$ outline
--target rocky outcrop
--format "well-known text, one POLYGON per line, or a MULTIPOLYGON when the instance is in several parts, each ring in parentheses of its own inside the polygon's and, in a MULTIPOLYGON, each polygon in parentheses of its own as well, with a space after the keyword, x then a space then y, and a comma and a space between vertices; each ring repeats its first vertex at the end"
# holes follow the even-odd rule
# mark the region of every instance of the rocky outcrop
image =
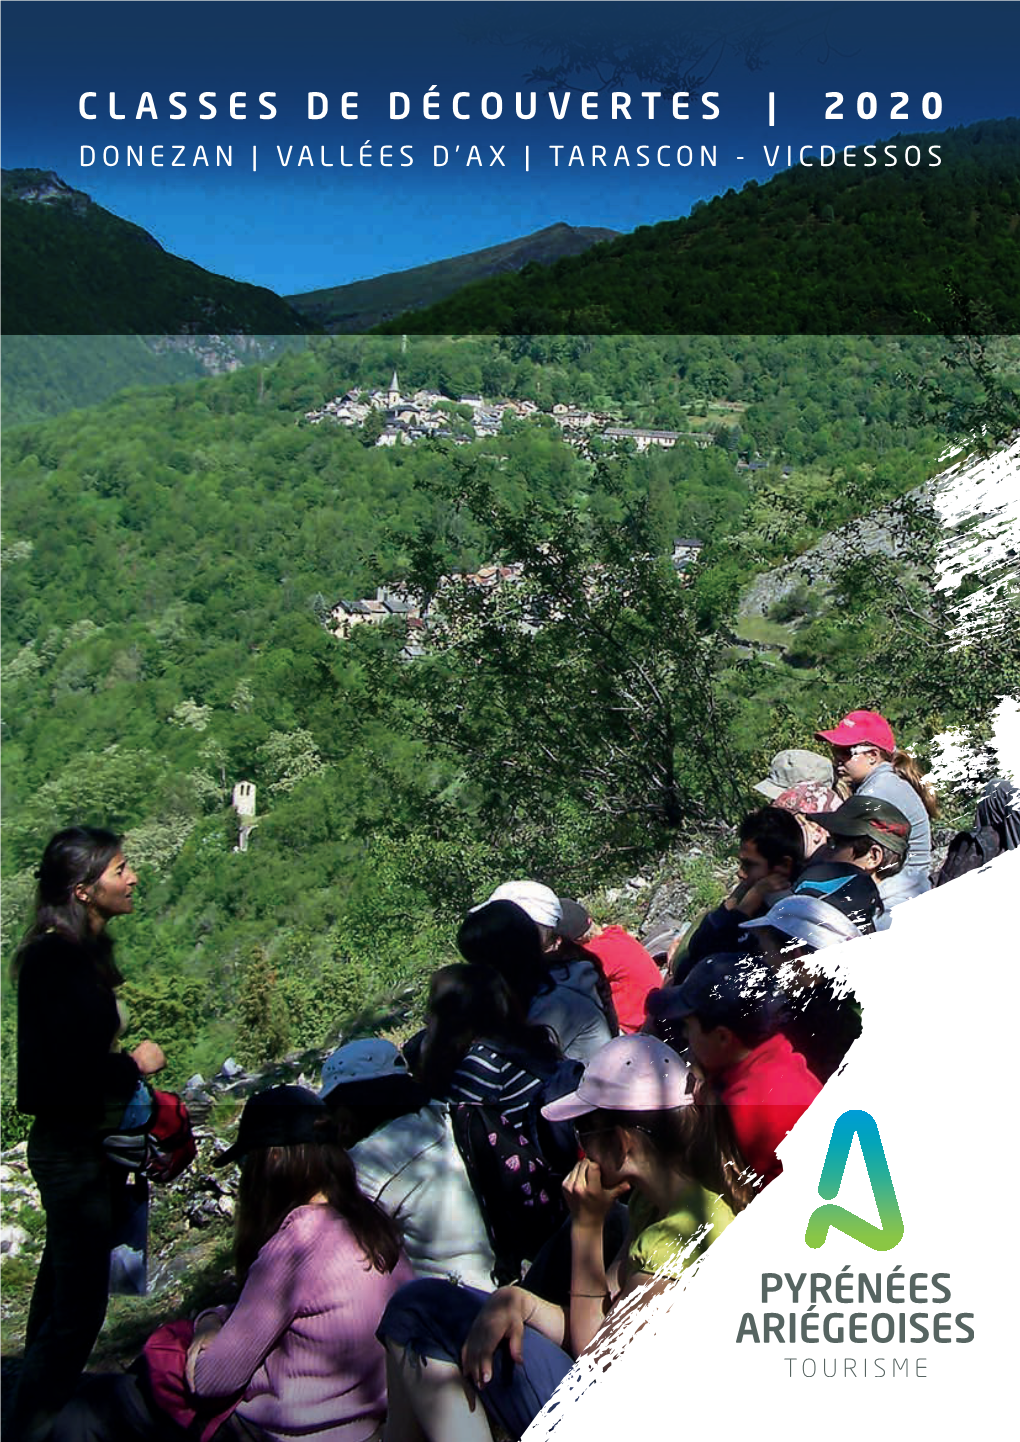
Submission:
POLYGON ((871 554, 894 558, 900 555, 903 549, 902 523, 894 509, 888 508, 875 514, 850 523, 825 537, 794 560, 758 577, 742 598, 739 610, 741 616, 766 616, 777 602, 787 597, 806 583, 813 589, 830 590, 837 567, 852 554, 871 554))
POLYGON ((169 335, 146 337, 146 343, 155 354, 185 354, 195 360, 207 374, 216 376, 231 373, 248 365, 276 361, 286 348, 286 342, 279 337, 238 334, 228 335, 190 333, 185 335, 169 335))
MULTIPOLYGON (((637 933, 639 938, 655 956, 661 954, 671 941, 684 934, 696 909, 693 886, 683 873, 679 872, 665 877, 652 888, 646 902, 644 916, 637 933)), ((694 848, 690 854, 692 858, 706 855, 700 848, 694 848)), ((720 870, 720 882, 725 879, 720 870)))
POLYGON ((17 168, 0 172, 0 191, 4 199, 14 199, 34 204, 64 206, 81 213, 92 204, 88 195, 69 186, 53 171, 45 171, 33 168, 17 168))

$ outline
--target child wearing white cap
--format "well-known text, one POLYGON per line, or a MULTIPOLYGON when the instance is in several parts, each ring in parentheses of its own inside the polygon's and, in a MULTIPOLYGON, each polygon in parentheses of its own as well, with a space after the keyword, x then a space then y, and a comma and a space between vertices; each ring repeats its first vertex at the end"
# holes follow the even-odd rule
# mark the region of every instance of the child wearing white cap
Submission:
POLYGON ((590 957, 561 963, 550 947, 555 946, 555 929, 561 918, 561 903, 555 892, 538 882, 520 881, 502 884, 486 902, 469 910, 458 932, 457 947, 466 962, 490 966, 501 974, 531 1023, 549 1028, 566 1057, 585 1063, 614 1035, 600 994, 600 979, 611 1001, 611 993, 590 957))

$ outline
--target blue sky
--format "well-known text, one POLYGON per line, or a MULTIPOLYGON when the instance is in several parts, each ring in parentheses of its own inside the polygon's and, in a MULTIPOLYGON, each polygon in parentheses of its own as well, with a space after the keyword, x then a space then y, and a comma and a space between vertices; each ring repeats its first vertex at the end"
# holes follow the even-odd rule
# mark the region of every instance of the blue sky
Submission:
POLYGON ((3 165, 49 168, 111 210, 149 229, 168 249, 218 272, 292 293, 396 270, 503 241, 559 221, 624 230, 685 214, 695 201, 771 174, 764 152, 806 145, 840 147, 1018 113, 1016 56, 1020 51, 1020 11, 1010 3, 738 3, 590 4, 304 3, 300 0, 65 3, 61 0, 6 0, 3 6, 3 165), (675 47, 682 38, 694 42, 692 65, 720 111, 712 120, 694 91, 686 121, 671 115, 675 47), (553 118, 545 80, 532 73, 566 58, 572 91, 564 119, 553 118), (216 146, 232 146, 233 167, 193 165, 198 145, 213 160, 216 146), (537 92, 537 117, 525 122, 514 115, 515 92, 537 92), (592 145, 605 145, 608 160, 624 145, 631 167, 592 164, 592 145), (632 95, 631 118, 610 118, 608 96, 614 90, 632 95), (306 116, 308 91, 325 93, 330 110, 322 121, 306 116), (411 114, 399 122, 388 115, 391 90, 408 94, 411 114), (638 168, 638 145, 647 145, 673 163, 638 168), (584 90, 599 90, 597 120, 580 115, 584 90), (503 117, 482 118, 482 95, 501 97, 503 117), (467 91, 468 120, 453 119, 450 106, 457 91, 467 91), (199 119, 201 92, 215 92, 216 119, 199 119), (842 120, 826 119, 827 92, 840 92, 842 120), (246 94, 245 119, 229 119, 229 96, 246 94), (341 96, 356 90, 357 119, 341 117, 341 96), (261 92, 274 92, 275 118, 259 119, 261 92), (434 86, 439 119, 423 118, 423 96, 434 86), (184 92, 185 119, 171 119, 170 92, 184 92), (94 121, 79 115, 80 95, 94 90, 94 121), (135 116, 143 92, 150 93, 157 118, 135 116), (144 147, 145 165, 127 167, 127 146, 144 147), (662 90, 651 120, 641 90, 662 90), (923 96, 939 96, 940 114, 922 115, 923 96), (716 167, 698 164, 702 145, 715 148, 716 167), (676 150, 691 145, 695 164, 677 165, 676 150), (573 145, 581 145, 585 165, 566 165, 573 145), (119 165, 101 163, 106 146, 117 146, 119 165), (151 147, 163 145, 163 169, 151 165, 151 147), (433 165, 436 145, 450 152, 444 168, 433 165), (109 118, 110 91, 127 120, 109 118), (391 169, 378 164, 385 145, 393 147, 391 169), (292 148, 290 166, 281 166, 276 147, 292 148), (81 146, 92 146, 96 161, 83 166, 81 146), (399 146, 408 146, 414 164, 401 166, 399 146), (464 165, 474 144, 483 164, 464 165), (775 125, 768 125, 770 91, 775 96, 775 125), (316 164, 297 164, 306 144, 316 164), (373 165, 357 163, 367 141, 373 165), (615 66, 618 79, 601 92, 615 66))

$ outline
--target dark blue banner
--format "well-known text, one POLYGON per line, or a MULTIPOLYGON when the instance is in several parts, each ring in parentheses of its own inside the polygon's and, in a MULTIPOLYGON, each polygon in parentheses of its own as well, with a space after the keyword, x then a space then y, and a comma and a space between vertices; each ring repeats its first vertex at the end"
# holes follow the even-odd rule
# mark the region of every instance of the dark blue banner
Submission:
POLYGON ((805 4, 9 3, 4 6, 3 165, 42 168, 149 231, 168 249, 214 271, 290 293, 337 284, 500 243, 560 221, 621 231, 687 214, 700 202, 797 165, 850 171, 862 184, 891 167, 929 173, 940 164, 937 132, 1015 113, 1018 11, 1005 4, 805 4))

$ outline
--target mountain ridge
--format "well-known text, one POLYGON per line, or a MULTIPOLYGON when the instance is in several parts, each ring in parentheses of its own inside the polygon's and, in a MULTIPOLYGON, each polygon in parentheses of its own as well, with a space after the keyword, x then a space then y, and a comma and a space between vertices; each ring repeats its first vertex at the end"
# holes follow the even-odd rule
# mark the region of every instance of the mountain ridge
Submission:
POLYGON ((4 334, 294 334, 315 329, 272 291, 210 272, 165 250, 149 232, 98 205, 87 194, 67 186, 54 171, 22 167, 0 173, 0 191, 4 232, 3 327, 4 334))
POLYGON ((582 253, 593 245, 617 238, 621 233, 607 228, 575 227, 561 220, 536 232, 472 252, 346 284, 284 297, 302 315, 333 334, 369 329, 406 310, 414 310, 438 302, 468 283, 494 275, 516 272, 531 264, 544 265, 565 257, 582 253))
POLYGON ((852 165, 794 165, 759 184, 755 179, 695 207, 690 215, 642 227, 596 249, 537 270, 480 281, 428 309, 405 313, 377 327, 382 333, 543 335, 556 334, 806 333, 929 334, 973 329, 947 294, 954 289, 980 316, 979 331, 1002 334, 1020 331, 1020 188, 1016 160, 1020 144, 1020 120, 1015 117, 920 134, 901 134, 853 148, 852 165))

